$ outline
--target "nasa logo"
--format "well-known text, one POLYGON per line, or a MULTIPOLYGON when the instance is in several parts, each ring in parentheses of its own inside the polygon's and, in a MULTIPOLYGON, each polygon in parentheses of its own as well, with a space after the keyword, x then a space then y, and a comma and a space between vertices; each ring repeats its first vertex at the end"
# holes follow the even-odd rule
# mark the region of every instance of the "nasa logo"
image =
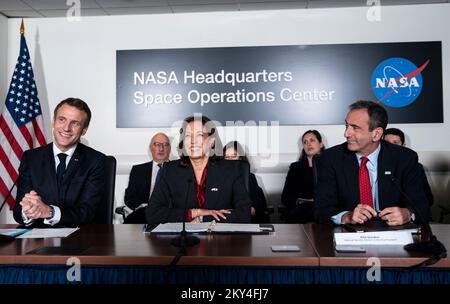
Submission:
POLYGON ((425 69, 429 62, 429 59, 419 68, 409 60, 398 57, 394 58, 390 58, 380 63, 373 72, 371 83, 373 92, 376 98, 382 103, 387 106, 397 108, 404 107, 414 102, 420 94, 422 89, 423 83, 421 72, 425 69))

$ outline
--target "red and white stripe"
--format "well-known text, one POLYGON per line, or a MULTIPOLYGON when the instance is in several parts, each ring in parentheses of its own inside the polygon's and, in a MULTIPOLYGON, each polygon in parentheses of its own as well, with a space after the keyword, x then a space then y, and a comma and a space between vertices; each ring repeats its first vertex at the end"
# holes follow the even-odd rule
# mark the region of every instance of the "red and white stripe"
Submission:
MULTIPOLYGON (((45 145, 46 142, 43 130, 42 114, 38 116, 22 127, 18 127, 15 123, 7 108, 5 107, 3 112, 0 116, 0 192, 3 198, 5 197, 16 180, 18 176, 18 170, 23 152, 29 149, 45 145)), ((8 199, 8 203, 11 208, 14 206, 15 202, 16 187, 12 193, 11 197, 8 199)))

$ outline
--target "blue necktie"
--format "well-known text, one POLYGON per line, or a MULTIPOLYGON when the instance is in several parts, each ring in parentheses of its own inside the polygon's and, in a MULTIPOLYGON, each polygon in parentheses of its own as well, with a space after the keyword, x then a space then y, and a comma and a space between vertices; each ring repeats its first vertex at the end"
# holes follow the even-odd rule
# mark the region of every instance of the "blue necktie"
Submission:
POLYGON ((155 181, 155 185, 157 184, 161 177, 162 165, 162 163, 156 165, 159 167, 156 177, 155 181))

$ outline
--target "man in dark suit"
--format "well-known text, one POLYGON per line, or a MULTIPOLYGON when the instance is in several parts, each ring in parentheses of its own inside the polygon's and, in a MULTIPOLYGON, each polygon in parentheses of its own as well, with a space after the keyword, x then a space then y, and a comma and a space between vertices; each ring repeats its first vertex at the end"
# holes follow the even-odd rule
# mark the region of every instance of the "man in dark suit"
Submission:
MULTIPOLYGON (((396 144, 401 146, 405 146, 405 135, 403 131, 397 128, 390 128, 385 130, 383 137, 384 140, 393 144, 396 144)), ((424 189, 428 202, 429 205, 432 206, 434 202, 434 197, 423 166, 420 162, 419 167, 424 189)))
POLYGON ((165 162, 168 161, 171 150, 169 138, 163 133, 157 133, 152 138, 149 147, 153 160, 145 163, 136 165, 132 167, 130 174, 128 186, 125 192, 125 205, 134 211, 126 217, 124 223, 129 224, 140 224, 146 223, 145 212, 145 207, 147 206, 150 196, 154 189, 156 183, 160 174, 158 174, 165 162))
POLYGON ((89 223, 93 220, 98 206, 102 199, 102 189, 104 185, 105 155, 80 143, 81 136, 85 134, 88 128, 91 116, 90 110, 87 104, 79 98, 69 98, 60 102, 54 110, 54 116, 52 124, 54 141, 46 146, 24 152, 19 169, 18 188, 16 202, 14 209, 14 218, 18 223, 28 226, 59 226, 74 227, 85 223, 89 223))
POLYGON ((412 150, 386 142, 381 139, 388 122, 388 118, 386 110, 378 104, 367 101, 359 101, 351 105, 345 121, 345 135, 347 142, 333 147, 325 151, 321 158, 321 167, 316 191, 315 210, 316 222, 333 222, 337 224, 362 224, 377 217, 384 221, 391 226, 401 225, 413 221, 428 221, 432 218, 421 181, 417 154, 412 150))

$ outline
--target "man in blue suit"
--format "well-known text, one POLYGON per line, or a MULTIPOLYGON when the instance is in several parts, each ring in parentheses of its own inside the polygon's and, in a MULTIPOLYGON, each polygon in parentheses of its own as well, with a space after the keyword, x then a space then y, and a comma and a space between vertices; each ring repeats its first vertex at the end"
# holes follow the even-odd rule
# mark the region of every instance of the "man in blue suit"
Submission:
POLYGON ((336 224, 362 224, 377 217, 391 226, 401 225, 413 221, 428 221, 432 218, 425 194, 419 169, 417 153, 407 148, 391 144, 381 139, 388 123, 388 116, 386 110, 378 104, 368 101, 359 101, 351 105, 345 121, 345 134, 346 142, 328 149, 322 154, 318 182, 315 195, 315 216, 317 223, 332 222, 336 224))
POLYGON ((54 141, 46 146, 24 152, 19 169, 18 188, 16 202, 14 209, 14 217, 17 222, 26 226, 36 225, 73 227, 82 224, 92 222, 98 206, 102 200, 102 192, 104 185, 105 163, 105 155, 80 143, 80 139, 87 131, 91 117, 91 112, 87 104, 79 98, 67 98, 59 103, 54 110, 54 116, 52 124, 54 141))

